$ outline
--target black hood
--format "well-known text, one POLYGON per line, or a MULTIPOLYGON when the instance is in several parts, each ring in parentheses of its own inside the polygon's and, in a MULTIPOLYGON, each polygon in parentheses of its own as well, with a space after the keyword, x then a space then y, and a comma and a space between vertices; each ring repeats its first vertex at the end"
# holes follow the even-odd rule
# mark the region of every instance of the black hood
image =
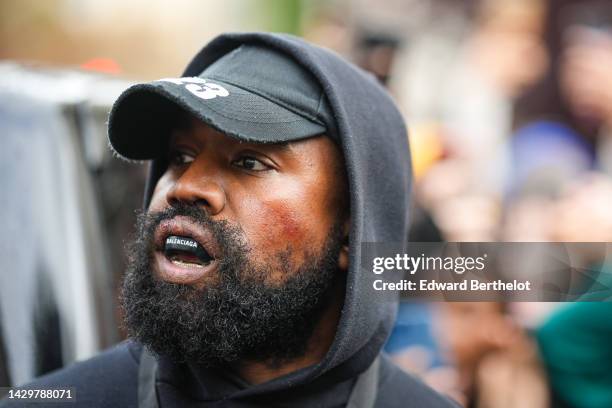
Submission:
MULTIPOLYGON (((346 163, 350 193, 351 228, 350 233, 350 269, 347 277, 345 301, 333 344, 322 361, 318 364, 261 385, 250 387, 241 394, 251 395, 284 390, 309 383, 336 383, 356 376, 367 368, 380 352, 393 326, 396 310, 396 302, 375 302, 371 297, 371 281, 364 276, 369 271, 361 265, 361 244, 367 242, 406 243, 408 228, 408 208, 411 179, 411 164, 406 130, 402 117, 386 90, 378 84, 373 76, 348 63, 335 53, 308 43, 296 37, 283 34, 241 33, 220 35, 203 48, 188 66, 182 76, 196 76, 219 58, 243 44, 256 44, 270 47, 287 54, 310 72, 319 82, 327 97, 336 122, 338 137, 346 163)), ((167 165, 162 160, 154 160, 151 165, 144 206, 148 206, 154 186, 167 165)))

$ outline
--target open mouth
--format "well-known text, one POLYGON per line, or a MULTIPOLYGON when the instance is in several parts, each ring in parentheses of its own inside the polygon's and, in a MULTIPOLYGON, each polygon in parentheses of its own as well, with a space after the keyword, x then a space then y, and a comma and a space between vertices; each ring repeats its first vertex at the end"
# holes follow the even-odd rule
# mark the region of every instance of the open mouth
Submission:
POLYGON ((172 283, 194 285, 198 287, 205 285, 206 281, 212 278, 218 266, 222 253, 211 230, 193 223, 189 218, 182 216, 162 221, 154 232, 154 239, 156 266, 155 272, 160 279, 172 283))
POLYGON ((196 240, 188 236, 169 235, 165 240, 164 247, 164 254, 169 261, 178 266, 192 268, 203 268, 209 265, 214 259, 196 240))

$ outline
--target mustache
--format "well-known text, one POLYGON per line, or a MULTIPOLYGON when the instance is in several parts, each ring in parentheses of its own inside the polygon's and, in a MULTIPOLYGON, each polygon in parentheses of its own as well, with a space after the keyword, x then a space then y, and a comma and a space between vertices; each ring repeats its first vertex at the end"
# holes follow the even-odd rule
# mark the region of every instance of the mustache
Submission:
POLYGON ((140 227, 138 233, 139 237, 147 241, 146 246, 152 249, 154 245, 154 238, 155 232, 162 222, 173 219, 179 216, 186 219, 196 226, 208 230, 217 243, 221 252, 225 254, 232 249, 240 249, 241 251, 248 252, 248 247, 243 230, 238 225, 232 224, 226 220, 213 220, 210 216, 207 211, 199 206, 185 203, 174 203, 165 209, 153 212, 143 212, 139 214, 137 223, 140 227))
POLYGON ((179 216, 189 218, 192 222, 205 228, 215 228, 219 229, 220 224, 224 223, 224 221, 213 221, 207 212, 198 206, 182 203, 176 203, 162 210, 151 213, 147 212, 143 214, 147 224, 155 229, 161 222, 175 218, 179 216))

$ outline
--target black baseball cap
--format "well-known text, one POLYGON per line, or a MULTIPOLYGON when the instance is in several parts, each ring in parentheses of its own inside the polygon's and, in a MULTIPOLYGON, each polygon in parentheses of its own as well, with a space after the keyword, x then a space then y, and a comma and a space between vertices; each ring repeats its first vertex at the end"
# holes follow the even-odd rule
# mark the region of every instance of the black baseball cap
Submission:
POLYGON ((168 78, 132 86, 122 93, 113 106, 109 118, 109 140, 112 147, 119 155, 129 159, 144 160, 162 157, 166 150, 168 137, 177 124, 182 112, 188 112, 219 131, 245 141, 260 143, 278 143, 298 140, 326 133, 334 139, 335 122, 325 94, 315 77, 286 54, 268 47, 244 44, 217 60, 196 77, 168 78))

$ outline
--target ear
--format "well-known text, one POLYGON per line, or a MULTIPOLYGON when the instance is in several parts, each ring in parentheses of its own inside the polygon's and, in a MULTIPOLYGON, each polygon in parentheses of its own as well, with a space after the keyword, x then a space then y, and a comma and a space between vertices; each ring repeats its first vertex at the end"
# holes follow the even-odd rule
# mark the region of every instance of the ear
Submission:
POLYGON ((343 271, 347 271, 349 266, 349 243, 350 221, 350 217, 347 217, 343 225, 342 238, 342 246, 339 254, 338 261, 338 268, 343 271))

